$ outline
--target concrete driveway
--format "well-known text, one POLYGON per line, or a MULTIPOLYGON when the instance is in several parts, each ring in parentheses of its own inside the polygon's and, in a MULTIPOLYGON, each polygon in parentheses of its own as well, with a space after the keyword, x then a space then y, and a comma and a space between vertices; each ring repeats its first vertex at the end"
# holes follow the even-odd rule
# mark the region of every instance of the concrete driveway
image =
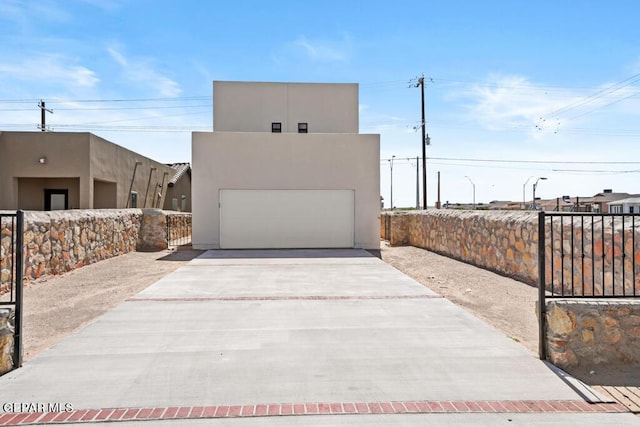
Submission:
POLYGON ((210 251, 172 273, 10 374, 0 377, 0 424, 59 422, 93 424, 116 421, 124 426, 153 418, 155 424, 188 425, 469 425, 640 425, 621 405, 605 400, 574 380, 564 378, 521 346, 367 252, 358 250, 274 250, 266 251, 210 251))

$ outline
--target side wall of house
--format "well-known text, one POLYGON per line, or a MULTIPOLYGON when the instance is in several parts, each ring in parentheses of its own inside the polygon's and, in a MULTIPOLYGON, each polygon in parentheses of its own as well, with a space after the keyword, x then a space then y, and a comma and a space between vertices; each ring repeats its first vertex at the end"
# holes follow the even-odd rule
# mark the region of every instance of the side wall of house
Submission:
POLYGON ((126 208, 129 195, 129 189, 137 193, 137 208, 150 208, 163 206, 168 181, 173 177, 175 170, 169 166, 158 162, 91 134, 91 150, 90 154, 91 162, 91 192, 90 196, 92 208, 94 202, 104 205, 103 201, 105 197, 116 197, 117 205, 109 208, 126 208), (112 184, 110 191, 117 190, 115 195, 110 194, 100 195, 100 189, 108 183, 112 184), (163 195, 158 205, 158 193, 163 195), (164 188, 159 188, 163 183, 164 176, 164 188), (141 163, 136 167, 136 161, 141 163), (97 187, 94 182, 98 182, 97 187))
MULTIPOLYGON (((249 132, 216 132, 212 133, 194 133, 192 145, 193 168, 192 172, 193 214, 193 247, 200 249, 220 248, 219 189, 315 189, 322 190, 351 189, 355 191, 355 246, 360 248, 379 249, 379 135, 343 134, 304 134, 286 133, 280 134, 249 132)), ((256 221, 260 216, 260 207, 256 205, 256 221)))

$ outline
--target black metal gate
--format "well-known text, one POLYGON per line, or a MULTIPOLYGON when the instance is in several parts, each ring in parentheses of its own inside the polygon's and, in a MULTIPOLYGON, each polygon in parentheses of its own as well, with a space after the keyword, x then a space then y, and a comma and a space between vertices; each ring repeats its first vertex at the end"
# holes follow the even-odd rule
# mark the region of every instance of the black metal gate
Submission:
POLYGON ((0 213, 0 269, 1 273, 0 284, 0 308, 8 308, 11 312, 9 321, 10 327, 13 331, 14 340, 13 353, 13 370, 22 365, 22 327, 23 305, 23 251, 24 217, 22 210, 14 213, 0 213))
POLYGON ((546 299, 555 298, 607 299, 612 298, 640 298, 640 214, 580 213, 539 212, 538 221, 538 284, 539 354, 541 359, 546 359, 547 354, 545 334, 546 326, 546 299))
POLYGON ((191 219, 192 217, 190 213, 177 214, 168 214, 166 218, 167 228, 167 243, 169 248, 172 248, 191 245, 192 225, 191 219))

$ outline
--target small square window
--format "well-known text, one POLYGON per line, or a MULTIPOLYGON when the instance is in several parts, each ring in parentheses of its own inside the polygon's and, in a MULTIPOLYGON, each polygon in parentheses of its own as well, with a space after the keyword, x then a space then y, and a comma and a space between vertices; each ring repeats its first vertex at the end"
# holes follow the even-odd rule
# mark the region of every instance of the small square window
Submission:
POLYGON ((308 133, 308 123, 298 123, 298 133, 308 133))
POLYGON ((272 133, 281 133, 282 129, 282 125, 281 122, 272 122, 271 126, 272 128, 272 133))

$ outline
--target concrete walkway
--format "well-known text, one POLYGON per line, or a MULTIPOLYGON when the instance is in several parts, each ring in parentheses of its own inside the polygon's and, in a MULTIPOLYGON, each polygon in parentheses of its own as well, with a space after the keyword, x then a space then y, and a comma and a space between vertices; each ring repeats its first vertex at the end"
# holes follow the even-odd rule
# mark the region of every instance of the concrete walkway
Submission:
POLYGON ((571 426, 640 425, 640 421, 617 403, 609 402, 575 381, 564 378, 521 346, 367 252, 356 250, 210 251, 161 280, 12 373, 0 377, 0 425, 55 422, 91 425, 118 420, 122 427, 154 418, 154 425, 381 425, 498 425, 503 424, 571 426))

